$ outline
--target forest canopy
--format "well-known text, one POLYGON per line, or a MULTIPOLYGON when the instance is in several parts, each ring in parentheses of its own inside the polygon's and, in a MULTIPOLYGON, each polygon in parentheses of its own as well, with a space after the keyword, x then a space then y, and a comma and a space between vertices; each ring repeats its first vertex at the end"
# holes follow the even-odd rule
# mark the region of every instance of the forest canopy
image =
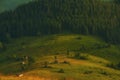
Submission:
POLYGON ((66 33, 74 33, 78 34, 91 35, 98 36, 102 38, 109 43, 120 44, 120 35, 119 37, 120 31, 120 4, 111 2, 105 2, 98 0, 36 0, 34 1, 24 5, 22 5, 17 8, 13 11, 9 11, 1 13, 0 16, 0 41, 3 42, 8 42, 9 40, 9 38, 16 38, 24 36, 34 36, 51 34, 66 33))

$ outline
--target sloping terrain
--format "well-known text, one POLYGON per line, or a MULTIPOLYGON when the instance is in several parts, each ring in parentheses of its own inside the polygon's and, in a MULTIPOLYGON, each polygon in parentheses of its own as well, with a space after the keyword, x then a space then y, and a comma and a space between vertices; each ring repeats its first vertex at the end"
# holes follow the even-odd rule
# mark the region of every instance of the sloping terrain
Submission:
POLYGON ((3 52, 0 55, 0 72, 1 74, 0 79, 3 80, 51 80, 94 80, 92 79, 99 80, 119 80, 120 71, 106 66, 110 63, 117 63, 120 61, 119 57, 120 55, 120 51, 118 46, 109 44, 96 37, 90 36, 86 36, 74 34, 69 35, 67 34, 57 34, 59 35, 55 35, 49 36, 51 35, 45 36, 31 37, 27 37, 15 39, 9 44, 7 44, 7 49, 3 52), (17 60, 25 56, 28 56, 35 60, 31 62, 32 64, 28 66, 23 71, 21 68, 21 64, 22 60, 17 60), (23 77, 19 77, 20 74, 23 74, 23 77))

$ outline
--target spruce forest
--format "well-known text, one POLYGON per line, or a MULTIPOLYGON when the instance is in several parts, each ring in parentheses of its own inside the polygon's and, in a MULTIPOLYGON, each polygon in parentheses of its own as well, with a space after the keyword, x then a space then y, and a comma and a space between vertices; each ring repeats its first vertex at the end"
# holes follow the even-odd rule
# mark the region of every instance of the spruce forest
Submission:
POLYGON ((9 41, 9 38, 17 38, 23 36, 30 36, 45 35, 49 34, 68 33, 74 33, 88 35, 93 35, 98 36, 102 38, 109 43, 120 44, 120 35, 119 37, 120 31, 120 4, 115 2, 105 2, 98 0, 36 0, 38 1, 31 2, 27 4, 21 6, 12 11, 7 11, 0 14, 0 41, 3 42, 9 41))

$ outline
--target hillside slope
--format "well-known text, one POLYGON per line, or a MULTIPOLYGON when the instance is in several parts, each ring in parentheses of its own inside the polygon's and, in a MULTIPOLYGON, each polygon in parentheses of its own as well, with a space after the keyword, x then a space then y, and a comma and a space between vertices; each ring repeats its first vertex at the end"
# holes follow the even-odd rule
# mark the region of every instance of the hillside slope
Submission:
POLYGON ((0 70, 1 74, 7 75, 9 76, 5 76, 1 75, 0 79, 3 80, 10 80, 8 79, 17 80, 32 80, 36 77, 36 80, 94 80, 92 79, 99 80, 119 80, 120 71, 111 68, 106 66, 108 64, 112 62, 114 63, 118 63, 120 61, 119 57, 120 55, 119 51, 120 53, 119 47, 105 43, 104 41, 96 37, 90 36, 86 36, 74 34, 60 34, 56 35, 52 35, 37 37, 26 37, 22 38, 14 39, 14 41, 9 44, 7 44, 7 50, 0 54, 0 63, 1 61, 0 67, 1 65, 0 70), (16 58, 20 58, 24 56, 28 56, 34 59, 35 61, 28 67, 26 67, 25 71, 21 71, 20 63, 21 61, 20 60, 16 60, 16 58), (21 77, 16 76, 16 74, 22 74, 20 73, 25 74, 21 77), (58 63, 53 63, 55 59, 57 59, 58 63), (49 67, 44 67, 46 65, 49 67), (79 53, 80 55, 77 54, 79 53))

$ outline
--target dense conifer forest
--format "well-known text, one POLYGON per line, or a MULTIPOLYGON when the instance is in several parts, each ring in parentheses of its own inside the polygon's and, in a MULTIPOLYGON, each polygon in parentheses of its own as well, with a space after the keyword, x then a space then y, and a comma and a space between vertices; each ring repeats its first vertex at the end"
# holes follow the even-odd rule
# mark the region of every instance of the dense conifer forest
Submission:
POLYGON ((19 7, 12 11, 7 11, 0 14, 0 39, 1 43, 3 43, 10 42, 8 41, 12 38, 16 38, 26 36, 36 36, 53 34, 66 33, 73 33, 78 34, 91 35, 98 36, 102 38, 107 42, 116 44, 120 44, 120 35, 119 37, 120 31, 120 7, 119 0, 118 0, 114 2, 105 2, 98 0, 36 0, 20 6, 19 7))

